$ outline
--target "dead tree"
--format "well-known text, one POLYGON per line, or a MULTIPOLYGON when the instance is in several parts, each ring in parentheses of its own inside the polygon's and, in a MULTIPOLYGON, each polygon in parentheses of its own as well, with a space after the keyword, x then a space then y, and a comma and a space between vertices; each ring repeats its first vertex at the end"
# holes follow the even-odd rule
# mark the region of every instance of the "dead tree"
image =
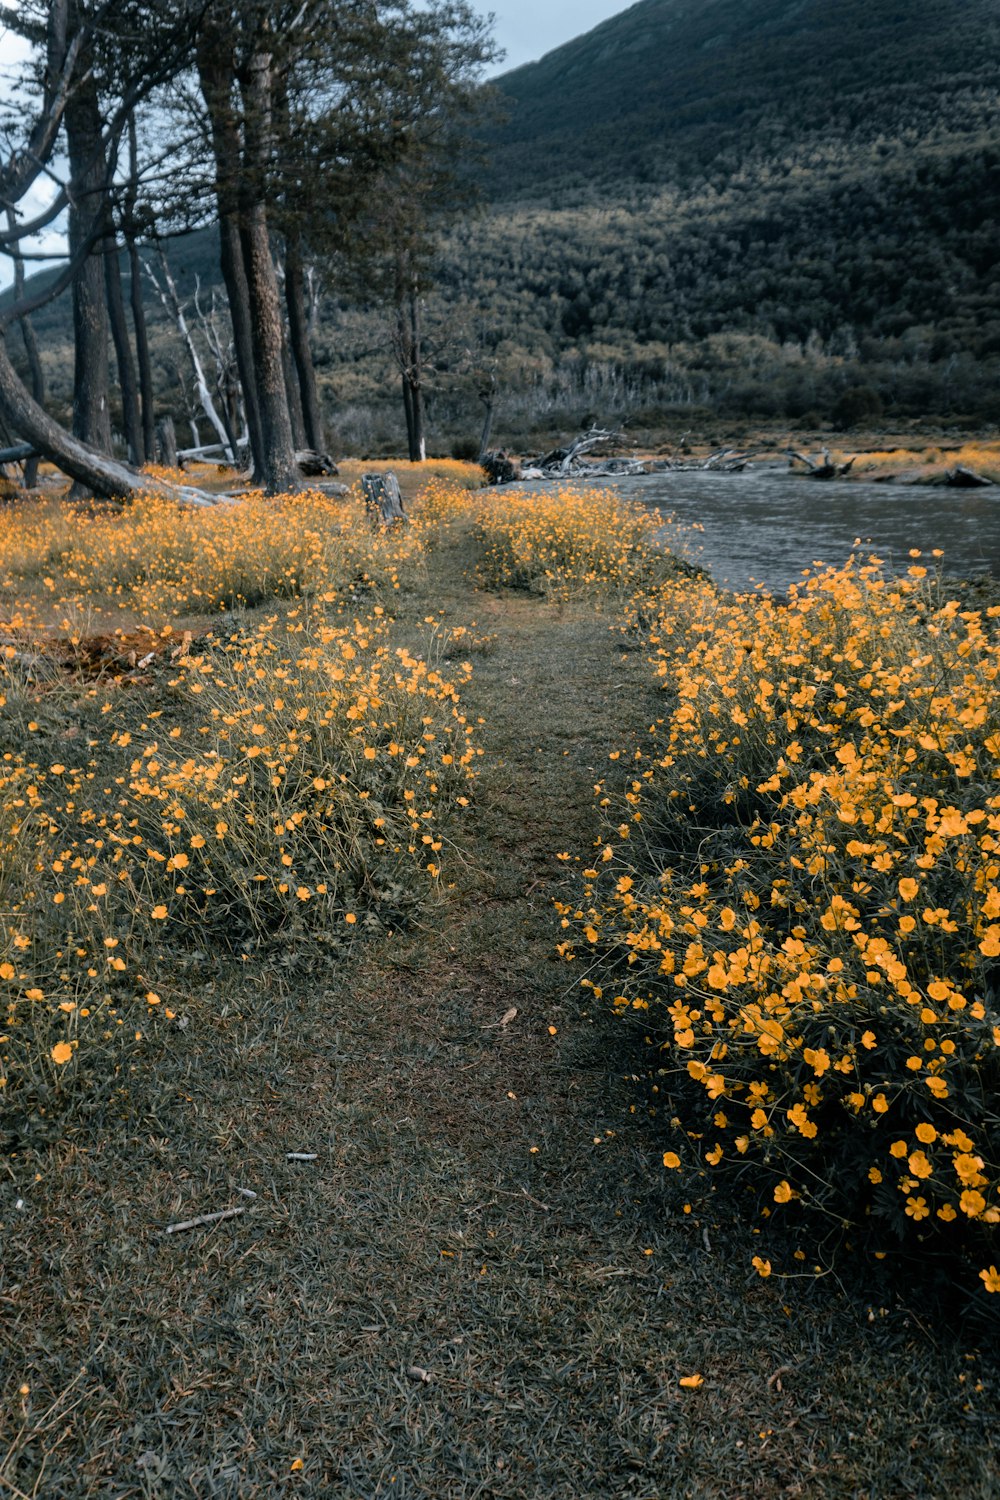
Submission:
POLYGON ((236 455, 230 445, 231 437, 215 406, 196 345, 188 327, 184 306, 181 302, 162 245, 159 250, 159 257, 162 282, 147 263, 144 268, 165 309, 171 317, 185 346, 194 376, 199 404, 225 448, 228 461, 235 465, 236 455))

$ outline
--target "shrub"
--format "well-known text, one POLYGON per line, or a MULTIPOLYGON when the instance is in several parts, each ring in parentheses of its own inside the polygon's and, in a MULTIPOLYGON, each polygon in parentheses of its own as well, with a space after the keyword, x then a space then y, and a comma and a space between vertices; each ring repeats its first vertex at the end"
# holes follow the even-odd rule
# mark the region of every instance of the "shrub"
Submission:
POLYGON ((659 1083, 678 1112, 665 1166, 738 1167, 778 1206, 800 1201, 845 1219, 880 1219, 901 1237, 992 1242, 1000 1217, 1000 726, 996 708, 1000 650, 992 627, 1000 610, 968 611, 941 599, 918 564, 901 580, 855 564, 811 578, 784 603, 759 596, 725 601, 706 583, 667 583, 648 634, 651 665, 664 694, 664 710, 636 755, 624 802, 601 792, 607 823, 577 907, 562 906, 564 957, 586 963, 585 984, 608 998, 618 1013, 635 1015, 660 1050, 659 1083))
POLYGON ((476 515, 481 554, 477 578, 484 586, 517 588, 564 600, 583 593, 601 592, 619 595, 652 586, 684 567, 683 560, 669 548, 672 540, 679 550, 684 544, 679 527, 656 511, 640 509, 612 490, 592 490, 570 484, 540 493, 515 492, 490 498, 476 515))

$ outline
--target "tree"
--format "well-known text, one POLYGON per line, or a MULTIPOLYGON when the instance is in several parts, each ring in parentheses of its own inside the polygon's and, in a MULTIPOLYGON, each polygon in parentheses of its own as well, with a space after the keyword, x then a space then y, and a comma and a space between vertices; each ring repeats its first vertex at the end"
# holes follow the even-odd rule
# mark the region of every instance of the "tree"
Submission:
POLYGON ((346 262, 358 288, 391 308, 391 343, 400 378, 410 460, 419 461, 426 455, 425 390, 427 343, 423 326, 423 298, 433 281, 438 234, 443 224, 474 207, 477 191, 468 171, 460 171, 458 163, 468 163, 471 153, 470 127, 496 106, 494 96, 479 83, 481 68, 499 55, 489 36, 492 19, 476 15, 463 0, 446 0, 407 16, 389 59, 394 68, 383 84, 396 133, 394 153, 378 175, 348 234, 334 244, 342 262, 346 262))
POLYGON ((132 111, 158 84, 175 73, 189 48, 192 23, 199 14, 197 0, 168 5, 166 0, 142 8, 147 25, 138 31, 139 8, 125 0, 87 7, 82 0, 52 0, 44 6, 0 9, 0 21, 32 40, 43 55, 35 110, 24 131, 22 144, 14 148, 0 168, 0 197, 11 212, 0 246, 11 253, 23 240, 51 224, 66 207, 71 209, 70 262, 46 288, 14 299, 0 317, 0 333, 79 280, 81 288, 74 305, 78 355, 74 425, 85 432, 69 434, 53 421, 20 381, 0 336, 0 417, 79 484, 98 494, 121 494, 146 487, 142 478, 101 451, 110 447, 108 410, 103 258, 95 253, 108 233, 107 196, 118 140, 132 111), (62 127, 67 127, 71 177, 44 211, 28 221, 17 223, 15 208, 41 174, 54 175, 51 163, 62 127), (95 107, 97 36, 117 39, 119 78, 110 108, 95 107), (149 32, 150 10, 160 26, 145 47, 138 43, 149 32))

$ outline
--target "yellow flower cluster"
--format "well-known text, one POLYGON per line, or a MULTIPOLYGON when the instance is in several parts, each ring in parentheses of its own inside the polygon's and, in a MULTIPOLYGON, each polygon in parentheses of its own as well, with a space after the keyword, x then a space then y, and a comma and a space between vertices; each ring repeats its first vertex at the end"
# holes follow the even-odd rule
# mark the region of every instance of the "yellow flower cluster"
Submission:
POLYGON ((491 495, 482 501, 477 515, 481 554, 477 578, 485 587, 522 589, 564 600, 585 593, 631 594, 669 576, 683 566, 670 550, 669 540, 679 538, 679 530, 657 511, 640 509, 612 490, 589 489, 570 484, 535 493, 514 491, 491 495))
POLYGON ((383 535, 374 534, 359 500, 343 501, 312 491, 271 500, 257 496, 204 508, 184 507, 163 496, 141 496, 125 510, 74 510, 61 501, 29 502, 0 512, 0 619, 11 630, 52 629, 81 636, 103 617, 119 620, 123 614, 150 624, 259 604, 269 598, 293 598, 321 587, 392 587, 418 544, 405 527, 383 535))
POLYGON ((996 609, 979 612, 945 599, 916 562, 904 578, 888 577, 875 561, 813 576, 782 602, 758 595, 726 600, 706 581, 666 582, 646 637, 662 703, 645 743, 610 755, 629 767, 623 789, 610 779, 598 789, 606 823, 578 904, 561 906, 564 957, 587 965, 583 984, 638 1021, 660 1048, 658 1087, 674 1101, 678 1141, 666 1164, 752 1164, 777 1205, 802 1199, 845 1216, 883 1215, 898 1231, 918 1226, 989 1240, 1000 1223, 1000 654, 996 609))
MULTIPOLYGON (((352 534, 322 498, 295 496, 273 506, 255 500, 218 512, 183 513, 156 501, 93 523, 118 576, 136 559, 133 597, 148 602, 187 542, 216 546, 226 568, 261 578, 266 549, 298 549, 288 593, 310 589, 310 597, 237 628, 163 633, 141 682, 83 681, 36 674, 37 658, 10 641, 0 652, 0 1089, 10 1092, 34 1079, 62 1085, 90 1053, 100 1068, 101 1044, 168 1011, 179 955, 207 942, 244 953, 282 932, 335 946, 362 928, 393 928, 432 893, 439 882, 451 811, 464 805, 478 750, 458 696, 472 669, 466 662, 450 666, 460 633, 431 633, 421 653, 395 645, 373 580, 389 599, 405 568, 420 563, 421 545, 414 531, 376 535, 358 512, 352 534)), ((72 597, 87 550, 82 540, 53 577, 59 596, 72 597)), ((186 581, 205 564, 194 549, 186 581)))

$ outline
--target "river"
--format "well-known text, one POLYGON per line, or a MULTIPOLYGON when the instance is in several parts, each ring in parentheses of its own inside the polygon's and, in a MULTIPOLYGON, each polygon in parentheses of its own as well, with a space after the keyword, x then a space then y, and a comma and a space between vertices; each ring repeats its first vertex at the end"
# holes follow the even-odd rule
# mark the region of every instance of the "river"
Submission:
POLYGON ((703 528, 690 539, 689 556, 708 569, 716 580, 740 591, 759 583, 771 592, 782 593, 815 562, 840 566, 854 550, 866 557, 872 552, 900 571, 910 564, 909 549, 944 549, 943 567, 947 574, 965 576, 988 573, 1000 579, 1000 487, 970 491, 928 486, 901 486, 855 482, 815 482, 794 476, 784 469, 768 467, 727 475, 698 472, 667 472, 616 481, 597 481, 646 504, 674 514, 683 525, 703 528))

